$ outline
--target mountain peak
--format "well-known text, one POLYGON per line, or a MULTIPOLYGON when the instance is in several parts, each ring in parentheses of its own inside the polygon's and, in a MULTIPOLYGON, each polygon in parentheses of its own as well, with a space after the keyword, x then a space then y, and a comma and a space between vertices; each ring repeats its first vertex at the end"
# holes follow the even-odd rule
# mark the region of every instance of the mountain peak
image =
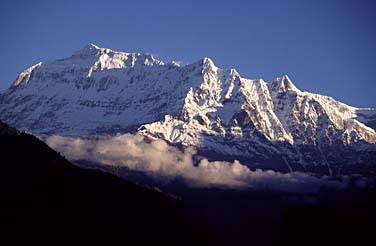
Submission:
POLYGON ((88 43, 82 48, 73 54, 73 56, 88 56, 97 54, 101 49, 101 48, 94 44, 90 43, 88 43))
POLYGON ((204 57, 203 59, 202 57, 202 61, 201 59, 203 65, 205 66, 216 67, 212 59, 208 57, 204 57))
POLYGON ((215 65, 212 59, 208 57, 205 57, 203 58, 197 62, 202 68, 202 72, 204 73, 212 71, 216 71, 218 69, 215 65))
POLYGON ((84 47, 96 49, 100 49, 100 47, 92 43, 89 43, 84 47))
POLYGON ((278 77, 272 82, 271 87, 275 89, 280 92, 284 92, 289 91, 299 92, 300 91, 292 82, 288 75, 285 75, 281 77, 278 77))

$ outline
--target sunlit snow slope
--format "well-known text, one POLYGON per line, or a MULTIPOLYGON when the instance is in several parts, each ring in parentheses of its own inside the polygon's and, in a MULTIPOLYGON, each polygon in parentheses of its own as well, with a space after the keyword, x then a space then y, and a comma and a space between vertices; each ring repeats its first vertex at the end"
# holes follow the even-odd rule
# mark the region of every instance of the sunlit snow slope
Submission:
POLYGON ((224 70, 216 67, 210 58, 205 58, 189 65, 181 66, 174 62, 166 64, 153 58, 151 54, 127 53, 113 51, 90 44, 67 58, 45 63, 39 63, 22 72, 9 89, 0 94, 0 119, 20 129, 27 130, 35 134, 85 136, 133 132, 137 132, 153 138, 161 138, 180 146, 196 146, 201 154, 216 159, 238 159, 252 167, 269 168, 285 171, 297 170, 310 171, 331 175, 341 173, 368 172, 376 167, 376 114, 374 109, 360 109, 346 105, 326 96, 300 91, 287 76, 277 78, 271 83, 267 83, 261 79, 243 79, 235 69, 224 70))

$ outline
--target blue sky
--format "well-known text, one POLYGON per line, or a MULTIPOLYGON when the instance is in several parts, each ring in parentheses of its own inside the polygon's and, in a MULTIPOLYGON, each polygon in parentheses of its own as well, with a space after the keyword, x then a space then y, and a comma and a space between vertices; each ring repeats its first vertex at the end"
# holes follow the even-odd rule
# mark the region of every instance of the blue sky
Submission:
POLYGON ((88 43, 121 51, 153 53, 157 58, 165 61, 178 60, 187 63, 193 62, 205 56, 212 58, 218 67, 225 68, 236 68, 243 77, 254 78, 261 77, 270 82, 276 76, 287 74, 300 89, 327 95, 351 105, 362 107, 375 107, 376 78, 375 74, 376 60, 376 2, 364 0, 323 0, 307 1, 303 0, 211 1, 142 1, 71 1, 31 1, 5 0, 0 2, 0 89, 7 89, 20 72, 34 63, 67 57, 88 43))

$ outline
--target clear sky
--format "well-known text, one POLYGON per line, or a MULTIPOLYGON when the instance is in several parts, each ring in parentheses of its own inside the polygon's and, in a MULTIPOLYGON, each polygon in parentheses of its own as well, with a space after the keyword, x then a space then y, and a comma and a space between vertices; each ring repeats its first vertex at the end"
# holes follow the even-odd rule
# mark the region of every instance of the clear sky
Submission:
POLYGON ((274 77, 288 74, 297 87, 303 90, 324 94, 351 105, 362 107, 376 107, 376 1, 358 0, 247 0, 207 1, 203 0, 147 1, 143 0, 123 1, 106 0, 96 1, 81 1, 75 0, 53 1, 1 0, 0 8, 0 89, 8 88, 17 75, 26 68, 40 61, 54 60, 68 56, 88 43, 93 43, 99 46, 121 51, 149 53, 164 61, 178 60, 187 63, 193 62, 205 56, 212 58, 217 66, 224 68, 236 68, 244 78, 263 78, 270 82, 274 77))

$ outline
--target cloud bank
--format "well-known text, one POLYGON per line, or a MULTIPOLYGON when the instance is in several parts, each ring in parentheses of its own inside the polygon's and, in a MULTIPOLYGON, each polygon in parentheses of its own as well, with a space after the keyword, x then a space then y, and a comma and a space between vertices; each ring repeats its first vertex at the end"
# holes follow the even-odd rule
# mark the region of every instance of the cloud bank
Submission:
POLYGON ((195 163, 193 158, 197 151, 193 148, 188 148, 182 151, 175 147, 169 145, 163 140, 147 140, 141 135, 124 134, 113 137, 101 137, 97 139, 87 139, 57 136, 48 137, 46 141, 49 146, 59 152, 72 162, 85 160, 109 167, 126 167, 131 170, 144 172, 151 177, 163 177, 164 180, 173 180, 177 178, 182 179, 187 185, 195 187, 249 188, 256 189, 264 189, 277 191, 305 193, 316 192, 323 186, 336 189, 345 187, 347 182, 342 182, 330 180, 325 180, 299 172, 283 173, 273 171, 251 170, 246 166, 237 161, 232 163, 224 161, 210 161, 203 159, 195 163))

